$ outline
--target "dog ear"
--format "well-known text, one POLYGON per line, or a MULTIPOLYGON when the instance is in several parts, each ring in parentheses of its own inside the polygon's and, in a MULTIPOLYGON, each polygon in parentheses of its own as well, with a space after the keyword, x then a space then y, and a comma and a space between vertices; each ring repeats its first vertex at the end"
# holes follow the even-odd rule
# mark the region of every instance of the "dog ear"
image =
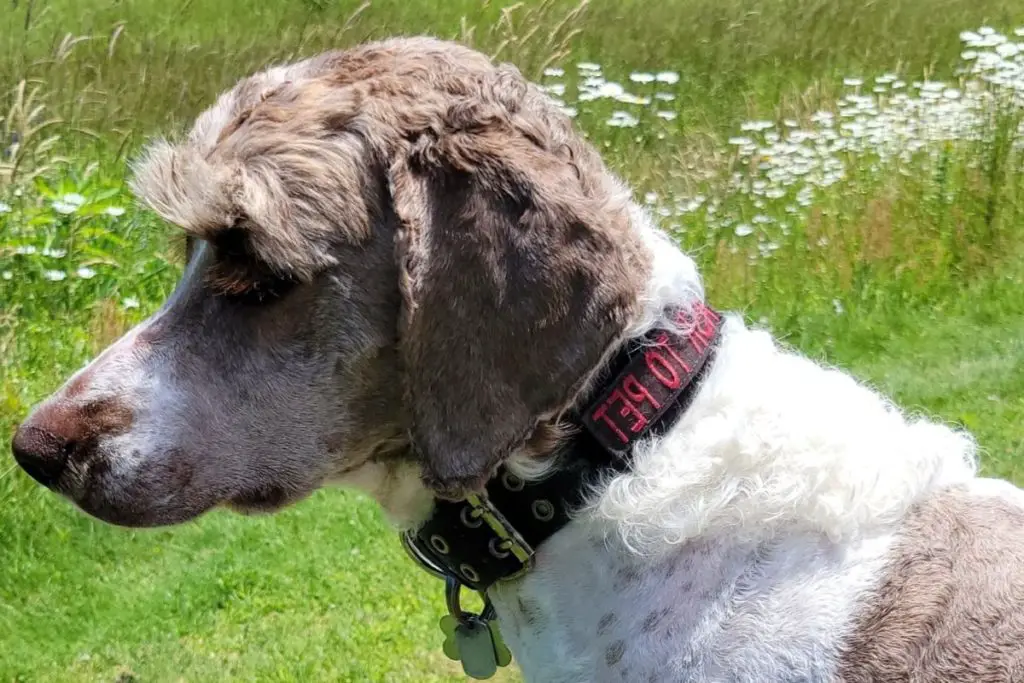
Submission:
POLYGON ((257 103, 236 113, 215 138, 200 144, 192 140, 176 145, 162 140, 149 145, 134 166, 132 187, 138 197, 163 218, 194 237, 209 242, 218 254, 223 273, 215 279, 227 282, 279 277, 308 282, 319 272, 336 264, 334 249, 339 242, 358 242, 369 237, 377 209, 382 202, 379 171, 371 172, 365 143, 348 128, 357 110, 354 98, 347 92, 316 80, 299 83, 287 82, 261 94, 257 103))
MULTIPOLYGON (((504 459, 533 433, 539 423, 568 407, 636 315, 649 267, 631 230, 626 197, 597 192, 577 166, 507 119, 507 111, 489 112, 475 102, 476 112, 459 111, 459 116, 483 124, 457 126, 455 132, 418 139, 393 163, 388 172, 392 197, 400 225, 396 238, 403 299, 400 338, 413 443, 423 460, 425 481, 441 495, 455 497, 482 487, 504 459)), ((597 185, 611 187, 602 177, 597 185)))

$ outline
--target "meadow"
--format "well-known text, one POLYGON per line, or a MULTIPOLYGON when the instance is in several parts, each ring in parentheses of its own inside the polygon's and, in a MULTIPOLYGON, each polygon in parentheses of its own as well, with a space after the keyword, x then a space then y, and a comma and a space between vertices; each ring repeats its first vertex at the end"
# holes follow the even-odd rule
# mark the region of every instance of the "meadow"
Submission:
MULTIPOLYGON (((181 236, 134 203, 125 185, 128 163, 148 136, 179 133, 223 89, 261 66, 396 33, 426 33, 462 40, 515 64, 559 101, 658 219, 702 265, 710 301, 774 332, 785 344, 854 373, 909 409, 971 429, 982 446, 984 471, 1024 483, 1024 9, 1018 0, 779 0, 769 3, 718 0, 497 2, 485 0, 275 0, 132 0, 0 0, 0 444, 6 444, 24 414, 105 345, 157 308, 181 274, 181 236)), ((409 562, 374 504, 355 492, 327 490, 274 517, 240 517, 221 510, 174 529, 128 531, 93 521, 28 480, 2 447, 0 451, 0 681, 460 681, 461 673, 440 652, 441 586, 409 562)))

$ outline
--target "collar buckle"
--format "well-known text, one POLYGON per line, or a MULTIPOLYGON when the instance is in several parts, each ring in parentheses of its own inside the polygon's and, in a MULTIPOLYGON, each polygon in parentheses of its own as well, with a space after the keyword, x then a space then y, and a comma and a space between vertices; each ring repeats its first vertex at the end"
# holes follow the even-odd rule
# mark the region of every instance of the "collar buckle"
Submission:
POLYGON ((470 517, 482 518, 497 538, 497 543, 493 545, 492 552, 509 552, 522 564, 522 569, 507 578, 513 578, 522 574, 529 570, 532 566, 534 550, 491 502, 487 495, 469 494, 465 500, 472 508, 472 512, 469 513, 470 517))

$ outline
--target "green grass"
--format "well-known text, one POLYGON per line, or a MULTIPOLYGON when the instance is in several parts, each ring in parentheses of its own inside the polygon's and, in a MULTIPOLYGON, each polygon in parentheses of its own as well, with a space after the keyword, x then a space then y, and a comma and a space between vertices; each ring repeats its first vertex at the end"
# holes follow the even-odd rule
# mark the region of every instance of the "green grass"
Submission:
MULTIPOLYGON (((893 70, 908 81, 957 77, 960 31, 988 24, 1004 32, 1024 24, 1024 7, 1014 0, 783 0, 761 7, 734 0, 527 3, 515 10, 496 2, 379 0, 364 8, 352 1, 97 2, 8 0, 0 17, 0 443, 5 443, 29 408, 122 331, 158 306, 181 270, 173 232, 133 204, 124 187, 125 162, 148 134, 179 130, 225 86, 265 64, 392 33, 427 32, 466 40, 517 63, 536 80, 565 83, 580 126, 619 171, 664 214, 663 223, 699 261, 713 302, 772 328, 787 344, 858 375, 909 408, 973 430, 984 452, 984 471, 1024 483, 1024 161, 1018 128, 1022 111, 1012 106, 986 113, 979 138, 932 144, 902 159, 884 158, 870 150, 833 152, 846 174, 832 185, 811 187, 803 180, 772 197, 752 190, 788 157, 759 151, 748 157, 727 141, 746 119, 793 120, 808 129, 816 109, 841 110, 845 76, 871 77, 893 70), (640 95, 670 92, 676 99, 640 107, 603 100, 579 103, 576 61, 600 62, 605 77, 640 95), (631 70, 678 72, 672 86, 632 83, 631 70), (615 128, 604 123, 615 109, 637 113, 638 126, 615 128), (547 65, 565 67, 565 79, 542 76, 547 65), (707 197, 682 213, 672 207, 707 197), (21 146, 4 154, 14 134, 21 146), (675 117, 657 118, 654 106, 675 117)), ((0 455, 0 681, 193 681, 238 680, 463 681, 440 651, 441 586, 408 561, 373 503, 353 492, 325 491, 274 517, 244 518, 220 511, 173 530, 127 531, 95 522, 31 483, 6 455, 0 455)))

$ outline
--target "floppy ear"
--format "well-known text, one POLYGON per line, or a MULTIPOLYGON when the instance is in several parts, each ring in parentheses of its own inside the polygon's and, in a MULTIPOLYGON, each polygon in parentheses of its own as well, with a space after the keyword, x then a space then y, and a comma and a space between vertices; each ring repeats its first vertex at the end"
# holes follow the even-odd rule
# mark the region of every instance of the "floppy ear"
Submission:
POLYGON ((567 408, 637 313, 649 266, 630 225, 626 196, 613 196, 610 177, 587 177, 573 164, 515 126, 490 120, 484 127, 419 138, 390 168, 391 193, 400 222, 397 243, 404 311, 399 329, 413 442, 424 461, 424 479, 441 494, 454 497, 483 486, 498 464, 531 435, 540 422, 567 408))

